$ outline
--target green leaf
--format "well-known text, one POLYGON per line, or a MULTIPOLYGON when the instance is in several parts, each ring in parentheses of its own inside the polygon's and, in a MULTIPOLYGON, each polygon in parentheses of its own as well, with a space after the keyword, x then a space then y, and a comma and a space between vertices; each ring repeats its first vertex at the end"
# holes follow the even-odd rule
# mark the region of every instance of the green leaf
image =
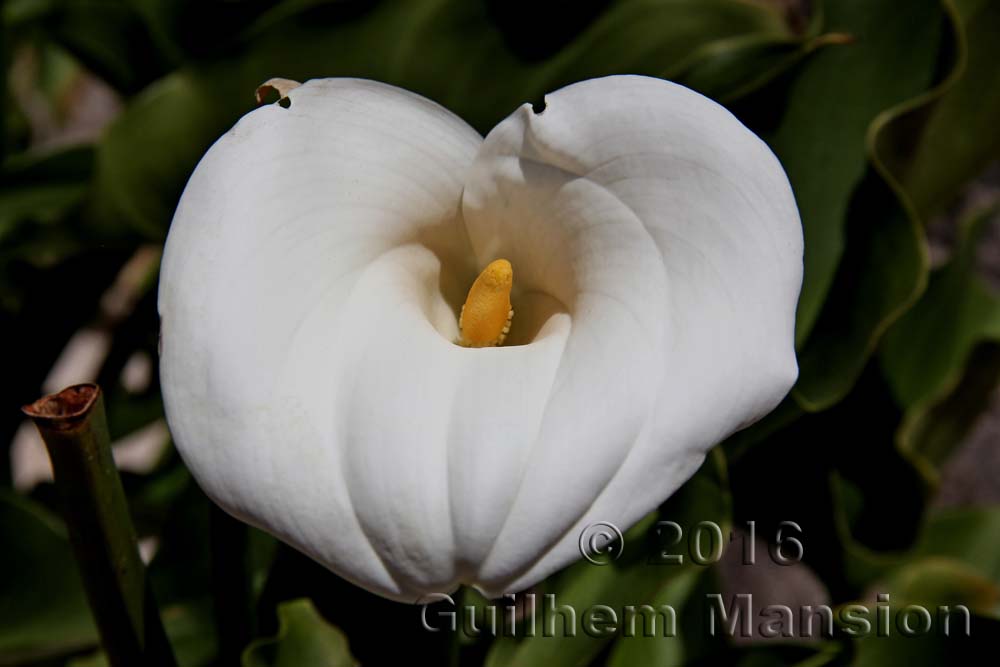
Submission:
POLYGON ((0 534, 3 547, 0 551, 0 570, 5 574, 0 589, 0 664, 13 664, 19 661, 61 655, 94 646, 98 638, 72 552, 61 521, 45 509, 26 499, 9 493, 1 493, 0 498, 0 534))
POLYGON ((299 599, 278 605, 280 628, 276 637, 256 640, 249 645, 242 656, 242 667, 301 667, 307 665, 314 665, 326 667, 346 667, 358 664, 349 652, 346 636, 339 630, 325 621, 318 613, 309 599, 299 599))
POLYGON ((892 327, 884 339, 880 355, 881 366, 895 398, 907 413, 898 435, 900 449, 923 468, 931 479, 936 478, 937 468, 960 441, 986 405, 1000 374, 1000 298, 978 272, 976 252, 981 238, 998 209, 991 207, 973 216, 964 224, 958 246, 950 261, 932 274, 926 291, 917 304, 892 327))
POLYGON ((945 20, 938 0, 908 2, 847 0, 827 4, 824 29, 853 36, 852 43, 827 48, 810 58, 790 86, 785 114, 769 141, 788 172, 800 208, 805 236, 805 277, 798 310, 797 337, 801 347, 799 381, 793 396, 808 410, 824 409, 844 396, 857 379, 884 328, 906 309, 923 287, 926 271, 926 254, 922 232, 883 169, 874 142, 887 123, 921 96, 933 83, 945 20))
POLYGON ((805 39, 764 32, 741 35, 708 43, 689 59, 691 64, 670 77, 710 97, 722 102, 729 102, 753 93, 789 70, 815 51, 823 47, 841 44, 849 40, 848 36, 836 33, 825 34, 805 39))
POLYGON ((56 0, 8 0, 0 9, 0 19, 6 28, 23 28, 24 26, 43 17, 52 10, 56 0))
MULTIPOLYGON (((615 642, 607 663, 608 667, 628 667, 641 664, 657 665, 659 667, 678 667, 684 664, 684 645, 682 636, 666 637, 658 635, 640 633, 633 637, 622 637, 615 642)), ((674 609, 681 609, 690 597, 698 580, 704 573, 703 569, 688 568, 666 582, 648 604, 657 609, 664 605, 674 609)))
POLYGON ((82 202, 87 192, 93 164, 93 150, 87 146, 42 154, 24 154, 8 158, 0 169, 0 308, 17 309, 23 298, 23 288, 13 276, 20 265, 49 266, 80 250, 86 242, 80 230, 66 223, 67 218, 82 202))
POLYGON ((908 604, 919 604, 926 607, 939 606, 965 605, 974 613, 991 616, 1000 619, 1000 586, 975 568, 955 559, 940 557, 927 557, 914 560, 893 571, 878 587, 879 592, 889 593, 893 606, 904 606, 908 604))
POLYGON ((401 41, 388 58, 391 65, 378 77, 429 96, 462 116, 481 132, 486 132, 520 105, 574 81, 617 73, 634 73, 683 80, 684 71, 713 56, 709 45, 750 34, 789 42, 794 36, 779 14, 765 6, 736 0, 671 0, 664 2, 625 0, 613 4, 567 46, 543 62, 525 63, 513 55, 483 9, 474 3, 452 1, 413 3, 412 36, 401 41))
POLYGON ((992 343, 979 344, 970 352, 964 374, 941 398, 916 406, 907 413, 897 433, 897 441, 901 451, 920 467, 925 477, 935 483, 939 482, 939 469, 956 447, 963 443, 979 418, 991 405, 994 390, 1000 382, 1000 344, 992 343))
POLYGON ((942 665, 965 664, 956 660, 954 648, 950 646, 948 640, 933 634, 911 637, 904 637, 897 634, 887 637, 869 636, 856 641, 855 659, 850 663, 851 667, 938 667, 942 665))
MULTIPOLYGON (((696 474, 655 513, 650 515, 625 533, 622 558, 601 567, 583 560, 557 575, 550 588, 540 591, 534 636, 502 637, 493 643, 485 663, 487 667, 500 667, 509 665, 558 667, 564 665, 585 665, 614 639, 611 635, 591 636, 583 625, 583 617, 598 605, 610 607, 621 622, 625 606, 638 606, 658 599, 683 602, 707 568, 690 562, 689 552, 684 546, 700 522, 713 522, 720 526, 723 535, 728 535, 731 525, 729 496, 724 457, 717 447, 696 474), (650 557, 668 546, 648 539, 654 535, 653 526, 657 519, 677 522, 683 531, 680 546, 670 546, 669 553, 685 555, 684 564, 650 562, 650 557), (567 605, 575 609, 577 626, 572 633, 566 632, 558 618, 549 634, 541 608, 544 594, 551 594, 554 606, 567 605)), ((621 637, 616 643, 631 642, 636 637, 621 637)), ((680 638, 666 638, 665 643, 676 644, 680 638)))
MULTIPOLYGON (((872 544, 877 536, 877 524, 894 514, 890 508, 877 513, 878 519, 872 521, 866 513, 867 508, 885 504, 886 498, 911 505, 906 510, 906 524, 917 524, 925 506, 925 497, 914 498, 914 479, 920 479, 915 471, 904 468, 887 473, 902 477, 901 473, 909 475, 903 486, 903 493, 882 492, 878 489, 865 488, 844 478, 838 474, 831 475, 830 482, 834 513, 836 545, 840 552, 844 579, 850 584, 850 590, 854 595, 884 577, 895 568, 906 562, 909 552, 916 540, 912 539, 905 544, 872 544), (914 520, 913 514, 919 515, 914 520)), ((912 532, 920 530, 918 525, 912 532)))
POLYGON ((870 366, 849 396, 831 409, 802 416, 742 454, 731 470, 735 504, 738 520, 755 520, 758 536, 773 536, 780 521, 795 521, 803 532, 804 561, 823 581, 834 600, 851 599, 885 571, 899 563, 901 554, 912 547, 919 535, 928 494, 927 481, 895 445, 895 433, 902 415, 875 366, 870 366), (775 501, 774 489, 780 489, 780 502, 775 501))
POLYGON ((162 240, 180 193, 191 171, 204 151, 222 132, 229 119, 252 108, 251 90, 240 103, 235 100, 220 101, 207 80, 179 71, 159 81, 134 99, 128 109, 109 128, 97 151, 96 214, 97 220, 123 220, 150 240, 162 240))
POLYGON ((846 240, 846 251, 837 270, 836 284, 824 305, 814 331, 799 352, 800 377, 791 395, 803 408, 810 411, 826 409, 845 397, 860 377, 886 328, 909 308, 925 286, 928 259, 924 237, 915 220, 901 208, 885 185, 872 175, 854 198, 846 240))
MULTIPOLYGON (((174 605, 163 609, 161 613, 166 632, 179 664, 185 667, 208 667, 213 664, 216 657, 216 640, 214 630, 214 619, 211 612, 211 601, 206 600, 196 604, 174 605)), ((90 655, 74 659, 69 662, 67 667, 108 667, 109 663, 106 654, 101 650, 90 655)))
POLYGON ((892 327, 883 341, 880 357, 881 364, 896 399, 905 409, 936 398, 957 382, 974 345, 984 340, 1000 340, 1000 298, 978 273, 976 250, 997 211, 997 207, 991 207, 970 218, 963 226, 961 236, 955 252, 947 264, 933 272, 926 291, 917 304, 892 327))
MULTIPOLYGON (((354 13, 367 4, 374 4, 369 0, 243 0, 236 2, 229 0, 127 0, 137 14, 141 16, 160 51, 175 61, 207 61, 220 54, 230 52, 252 40, 264 29, 285 20, 298 17, 312 10, 316 14, 331 10, 331 6, 345 5, 354 13)), ((316 20, 316 16, 310 16, 309 20, 316 20)))
POLYGON ((18 227, 24 224, 51 225, 61 220, 70 208, 80 203, 86 192, 92 171, 94 152, 91 147, 74 147, 69 149, 43 154, 24 154, 12 157, 5 162, 0 170, 0 248, 9 249, 14 241, 18 227))
POLYGON ((986 508, 941 510, 931 516, 915 551, 916 556, 940 556, 954 559, 970 566, 995 583, 1000 584, 1000 508, 986 508))
POLYGON ((764 5, 740 0, 622 0, 598 16, 575 40, 544 61, 527 63, 512 52, 483 3, 460 0, 414 0, 404 3, 382 3, 350 20, 338 16, 328 20, 281 20, 256 31, 251 42, 212 62, 179 70, 148 89, 114 122, 99 150, 97 195, 99 218, 123 218, 152 237, 162 237, 187 178, 208 146, 252 107, 252 95, 258 84, 276 75, 298 80, 327 76, 359 76, 395 84, 437 100, 484 133, 523 103, 539 100, 544 94, 576 80, 622 72, 691 79, 722 97, 754 86, 784 63, 799 59, 807 37, 797 38, 776 11, 764 5))
POLYGON ((922 130, 915 139, 910 133, 901 149, 905 150, 906 165, 901 177, 904 187, 925 219, 951 202, 962 187, 1000 155, 1000 133, 996 132, 996 124, 1000 114, 1000 43, 996 38, 1000 31, 1000 3, 981 0, 956 0, 947 3, 958 15, 957 27, 961 61, 953 76, 954 82, 928 113, 922 130))
POLYGON ((936 667, 943 664, 977 664, 986 649, 992 649, 993 639, 1000 628, 997 618, 1000 607, 1000 588, 977 572, 955 560, 941 559, 924 559, 907 564, 895 571, 874 590, 887 596, 881 606, 871 602, 862 603, 872 628, 860 638, 855 640, 854 667, 921 666, 936 667), (927 629, 916 636, 905 636, 900 627, 927 629), (924 626, 916 608, 924 609, 931 626, 924 626))
MULTIPOLYGON (((849 574, 867 587, 889 594, 894 606, 900 607, 910 603, 929 605, 959 603, 964 604, 978 614, 1000 618, 1000 509, 986 509, 937 511, 928 516, 913 547, 907 551, 877 552, 856 541, 847 531, 841 534, 844 546, 850 556, 848 563, 849 574)), ((864 510, 853 488, 841 481, 836 489, 847 516, 864 510)))
POLYGON ((87 67, 120 91, 135 92, 167 71, 167 60, 157 49, 140 16, 132 8, 129 2, 111 2, 99 0, 53 0, 51 8, 44 16, 46 35, 72 53, 87 67))
POLYGON ((877 605, 870 601, 860 603, 869 610, 868 617, 873 627, 863 638, 855 640, 855 660, 850 664, 862 667, 882 667, 886 665, 927 666, 976 663, 986 647, 991 647, 1000 622, 1000 508, 941 511, 929 516, 917 545, 894 566, 884 571, 872 588, 872 592, 888 594, 882 608, 888 610, 888 628, 877 612, 877 605), (917 605, 928 610, 933 624, 927 634, 914 637, 902 636, 896 623, 899 615, 905 613, 908 605, 917 605), (966 606, 970 612, 970 632, 966 636, 964 617, 959 606, 966 606), (943 612, 951 609, 948 633, 944 629, 943 612))
POLYGON ((798 317, 798 334, 801 340, 811 331, 832 281, 844 248, 844 228, 850 196, 868 168, 865 140, 870 125, 880 113, 924 91, 931 84, 941 30, 941 12, 938 0, 920 0, 903 4, 889 0, 846 0, 825 3, 825 29, 851 35, 853 42, 823 50, 810 59, 791 86, 783 119, 769 141, 788 173, 799 204, 805 235, 805 277, 798 317))
MULTIPOLYGON (((610 642, 610 637, 592 637, 580 630, 581 616, 594 605, 606 605, 619 612, 624 605, 640 605, 649 601, 655 590, 680 575, 681 567, 649 565, 640 557, 637 563, 635 558, 625 558, 607 565, 599 566, 582 560, 555 577, 552 586, 540 591, 533 636, 512 638, 503 636, 493 643, 485 663, 486 667, 498 667, 514 664, 530 667, 534 665, 585 665, 610 642), (551 634, 545 624, 546 615, 541 611, 547 594, 556 606, 568 605, 574 609, 577 623, 568 630, 555 615, 551 634)), ((655 522, 656 514, 651 514, 624 534, 625 550, 630 543, 641 543, 655 522)))

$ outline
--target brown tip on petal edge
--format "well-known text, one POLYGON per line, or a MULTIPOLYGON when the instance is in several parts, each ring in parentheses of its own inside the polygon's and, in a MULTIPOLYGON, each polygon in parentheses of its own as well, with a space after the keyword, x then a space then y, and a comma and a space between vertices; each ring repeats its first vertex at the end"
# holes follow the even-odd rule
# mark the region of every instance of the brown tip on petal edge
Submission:
POLYGON ((87 383, 70 386, 57 393, 45 396, 30 404, 23 407, 22 410, 25 414, 33 419, 48 420, 56 421, 77 419, 86 415, 100 396, 100 389, 97 384, 87 383))
POLYGON ((264 104, 267 96, 272 91, 278 94, 280 100, 285 99, 290 91, 300 86, 301 83, 293 80, 281 78, 272 78, 256 88, 255 95, 256 101, 258 105, 264 104))

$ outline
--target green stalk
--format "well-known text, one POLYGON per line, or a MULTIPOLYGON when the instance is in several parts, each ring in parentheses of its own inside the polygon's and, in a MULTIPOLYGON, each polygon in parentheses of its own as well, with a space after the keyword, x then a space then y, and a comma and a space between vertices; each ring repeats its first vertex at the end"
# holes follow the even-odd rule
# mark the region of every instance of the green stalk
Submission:
POLYGON ((36 425, 47 447, 70 539, 105 651, 112 667, 174 667, 176 663, 146 576, 120 478, 113 460, 101 391, 96 384, 80 384, 43 398, 22 409, 36 425))

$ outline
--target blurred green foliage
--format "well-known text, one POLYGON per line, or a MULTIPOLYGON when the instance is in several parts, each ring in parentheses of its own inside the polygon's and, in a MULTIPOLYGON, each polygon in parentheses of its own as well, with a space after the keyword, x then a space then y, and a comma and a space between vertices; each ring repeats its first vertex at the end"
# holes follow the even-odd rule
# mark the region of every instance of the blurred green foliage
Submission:
MULTIPOLYGON (((648 602, 676 607, 682 629, 677 638, 460 638, 421 630, 418 608, 392 604, 359 590, 263 534, 250 530, 229 553, 209 539, 217 524, 209 504, 172 451, 148 473, 125 475, 126 487, 140 534, 159 540, 150 571, 169 633, 184 666, 219 664, 215 656, 241 656, 242 665, 380 664, 404 650, 450 664, 529 665, 923 665, 964 664, 1000 624, 1000 507, 944 511, 930 507, 943 467, 987 404, 1000 377, 1000 298, 982 276, 979 250, 998 209, 995 192, 974 211, 963 205, 969 184, 1000 156, 1000 3, 993 0, 585 0, 576 3, 476 0, 9 0, 0 7, 3 103, 0 107, 0 351, 7 380, 0 389, 0 441, 10 442, 21 420, 14 407, 32 400, 68 339, 85 325, 109 334, 112 345, 100 371, 113 431, 122 436, 162 416, 157 379, 139 389, 124 386, 121 372, 137 353, 156 359, 155 257, 186 179, 207 147, 253 106, 253 91, 265 79, 358 76, 390 82, 433 98, 485 133, 517 106, 573 81, 613 73, 640 73, 677 80, 724 103, 772 146, 788 172, 800 207, 806 243, 805 280, 797 318, 801 377, 790 397, 769 417, 720 446, 685 487, 625 537, 640 546, 658 518, 676 521, 688 531, 699 521, 714 520, 727 531, 752 519, 764 537, 782 521, 796 520, 806 531, 805 562, 837 605, 870 604, 872 590, 891 592, 895 603, 966 604, 973 612, 973 638, 853 638, 840 629, 823 641, 737 643, 704 633, 704 595, 721 588, 719 567, 651 567, 645 560, 660 547, 648 543, 607 568, 577 563, 538 588, 576 606, 648 602), (115 109, 102 131, 69 141, 38 126, 40 117, 56 128, 71 125, 85 82, 107 89, 115 109), (111 312, 101 298, 131 259, 153 256, 132 284, 128 309, 111 312), (952 256, 931 271, 926 228, 941 216, 959 230, 952 256), (213 596, 243 588, 229 603, 247 608, 213 610, 213 596)), ((25 495, 0 494, 0 664, 104 665, 63 530, 52 512, 52 489, 44 482, 25 495)), ((485 605, 471 590, 462 601, 485 605)), ((0 476, 11 483, 6 455, 0 476)))
POLYGON ((301 665, 322 665, 330 667, 349 667, 356 664, 348 649, 347 640, 343 633, 323 620, 311 602, 307 598, 282 603, 277 610, 280 626, 279 632, 275 637, 259 639, 250 644, 242 656, 242 667, 297 667, 301 665))

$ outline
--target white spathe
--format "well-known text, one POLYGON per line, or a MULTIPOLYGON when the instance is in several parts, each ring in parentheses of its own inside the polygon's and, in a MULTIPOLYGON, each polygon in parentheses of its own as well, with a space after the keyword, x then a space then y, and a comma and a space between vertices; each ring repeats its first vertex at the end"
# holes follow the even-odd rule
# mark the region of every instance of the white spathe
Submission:
POLYGON ((579 531, 597 520, 628 527, 674 492, 698 468, 710 446, 773 409, 798 375, 792 332, 802 273, 802 231, 788 180, 773 153, 722 106, 679 85, 646 77, 616 76, 576 83, 549 95, 542 113, 524 104, 483 139, 457 116, 416 94, 376 82, 351 79, 312 80, 289 93, 290 108, 272 104, 249 113, 208 151, 190 179, 171 226, 163 260, 159 297, 162 326, 162 383, 168 421, 183 458, 207 493, 227 511, 274 534, 354 583, 389 598, 410 602, 469 583, 490 597, 523 589, 578 558, 579 531), (479 269, 500 256, 514 265, 514 324, 506 346, 473 350, 455 345, 460 304, 479 269))

